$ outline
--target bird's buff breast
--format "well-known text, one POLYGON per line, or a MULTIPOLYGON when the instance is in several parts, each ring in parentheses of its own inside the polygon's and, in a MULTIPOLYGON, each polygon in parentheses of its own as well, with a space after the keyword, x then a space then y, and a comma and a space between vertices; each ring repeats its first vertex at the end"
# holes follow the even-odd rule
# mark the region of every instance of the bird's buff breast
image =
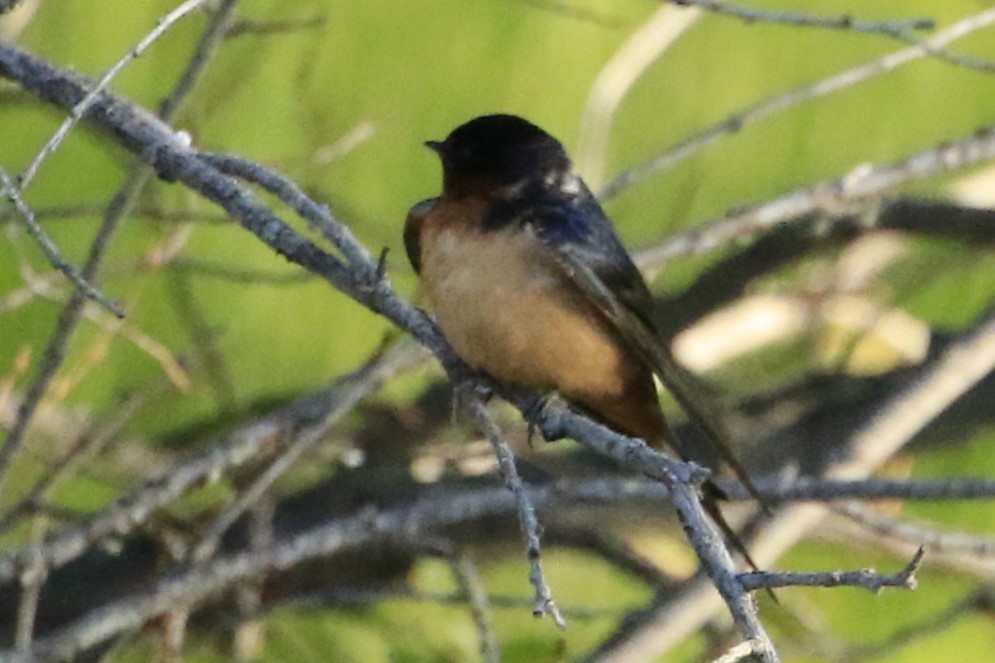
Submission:
POLYGON ((439 325, 458 354, 472 366, 502 380, 540 389, 556 389, 569 398, 622 393, 630 368, 605 322, 561 277, 542 244, 528 228, 485 232, 464 225, 426 226, 422 234, 422 281, 439 325))

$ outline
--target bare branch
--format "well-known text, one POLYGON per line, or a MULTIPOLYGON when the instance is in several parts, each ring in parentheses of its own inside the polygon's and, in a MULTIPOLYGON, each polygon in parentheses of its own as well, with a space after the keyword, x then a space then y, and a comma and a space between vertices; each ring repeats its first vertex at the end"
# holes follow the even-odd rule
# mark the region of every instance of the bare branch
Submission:
POLYGON ((215 166, 220 171, 259 185, 285 202, 297 213, 324 234, 327 239, 343 252, 352 267, 358 271, 371 263, 372 257, 363 245, 359 243, 348 226, 335 218, 328 206, 319 204, 304 193, 297 184, 280 174, 236 155, 202 154, 201 158, 215 166))
POLYGON ((925 547, 920 547, 915 556, 903 570, 891 575, 882 575, 871 568, 848 572, 843 571, 812 573, 760 571, 743 573, 740 578, 746 588, 754 590, 761 588, 779 588, 797 586, 839 587, 844 586, 862 587, 876 594, 886 587, 909 589, 915 589, 917 584, 915 574, 919 567, 925 554, 925 547))
MULTIPOLYGON (((52 379, 64 360, 69 340, 83 315, 86 297, 77 289, 63 308, 57 320, 55 329, 46 347, 41 363, 18 409, 14 423, 0 448, 0 494, 2 494, 11 460, 19 449, 35 411, 47 391, 52 379)), ((91 246, 90 253, 81 274, 86 281, 92 282, 97 274, 110 239, 120 219, 119 215, 108 211, 91 246)), ((140 175, 129 180, 126 190, 130 191, 146 177, 140 175)))
MULTIPOLYGON (((264 470, 239 497, 227 505, 202 534, 201 540, 189 555, 191 559, 198 562, 207 559, 215 554, 222 537, 241 515, 249 509, 265 495, 276 481, 319 442, 324 438, 329 429, 354 408, 368 392, 371 384, 370 376, 381 374, 383 366, 393 366, 407 362, 411 349, 402 345, 382 357, 376 358, 363 368, 340 382, 337 389, 338 397, 322 422, 298 435, 291 445, 273 461, 269 462, 264 470)), ((377 386, 381 381, 375 378, 372 383, 377 386)))
MULTIPOLYGON (((18 650, 23 650, 29 647, 33 639, 39 599, 41 591, 47 576, 47 572, 42 562, 40 554, 36 554, 33 565, 25 569, 20 578, 22 592, 18 607, 15 646, 18 650)), ((35 551, 39 550, 42 536, 48 520, 44 515, 38 515, 32 524, 33 534, 31 544, 35 551)))
MULTIPOLYGON (((112 132, 116 139, 151 163, 164 178, 179 180, 220 204, 257 236, 284 256, 318 273, 361 303, 403 327, 436 352, 452 376, 459 377, 465 371, 424 315, 396 296, 377 265, 349 234, 343 234, 334 219, 304 199, 301 214, 310 219, 310 215, 331 226, 331 238, 347 260, 327 254, 292 230, 254 198, 248 190, 217 169, 216 164, 176 138, 169 127, 148 118, 111 95, 103 95, 88 117, 112 132)), ((398 512, 349 519, 338 524, 338 529, 320 529, 264 551, 223 558, 161 583, 154 592, 112 606, 40 645, 38 652, 63 653, 135 627, 144 618, 158 613, 172 601, 195 603, 233 582, 270 568, 280 569, 310 557, 330 553, 398 529, 441 524, 447 503, 438 503, 423 521, 409 519, 398 512)), ((705 517, 692 484, 703 476, 695 467, 668 459, 637 442, 614 434, 566 410, 550 408, 532 418, 547 431, 559 429, 626 465, 665 481, 703 563, 728 604, 743 635, 758 644, 758 650, 767 661, 777 657, 756 616, 755 606, 741 583, 717 532, 705 517)), ((47 78, 57 82, 46 85, 28 79, 44 65, 6 46, 0 47, 0 73, 18 78, 39 95, 60 104, 77 99, 86 87, 73 77, 46 67, 47 78)), ((267 179, 267 172, 252 170, 249 180, 269 183, 292 199, 297 192, 284 190, 282 182, 267 179)), ((515 403, 534 413, 534 397, 510 395, 515 403)), ((251 171, 239 167, 240 176, 251 171)))
POLYGON ((995 9, 988 9, 968 17, 942 30, 923 42, 892 53, 808 86, 800 87, 757 103, 682 141, 666 152, 651 161, 624 171, 602 188, 598 195, 603 199, 611 198, 622 190, 655 174, 668 169, 725 136, 739 131, 744 127, 799 104, 819 98, 892 71, 900 67, 940 51, 958 39, 995 23, 995 9))
POLYGON ((9 177, 4 169, 0 166, 0 184, 3 196, 8 198, 19 212, 24 221, 29 233, 35 240, 53 267, 61 272, 84 293, 86 297, 98 303, 119 318, 125 317, 125 313, 121 305, 99 290, 65 259, 52 238, 36 220, 34 212, 25 202, 15 184, 9 177))
POLYGON ((887 35, 893 37, 902 37, 915 30, 932 30, 935 24, 931 18, 919 18, 888 21, 869 21, 856 19, 849 15, 828 16, 764 10, 729 3, 724 0, 670 0, 673 4, 698 7, 703 10, 740 19, 748 23, 762 22, 783 24, 799 27, 809 27, 887 35))
MULTIPOLYGON (((373 605, 391 600, 406 600, 420 602, 429 602, 447 605, 467 605, 467 596, 461 591, 447 593, 417 591, 404 586, 404 588, 383 590, 371 589, 344 589, 310 592, 288 596, 286 602, 282 602, 277 606, 294 605, 317 608, 324 607, 349 607, 373 605)), ((617 616, 618 610, 613 608, 583 607, 563 607, 563 614, 571 619, 582 620, 603 619, 617 616)), ((490 595, 487 600, 492 608, 530 609, 533 605, 532 599, 506 595, 490 595)), ((276 607, 263 607, 260 612, 265 613, 276 607)))
POLYGON ((230 265, 219 262, 186 258, 176 258, 169 263, 170 268, 179 272, 193 274, 201 277, 212 278, 235 283, 272 285, 274 286, 295 285, 312 281, 316 278, 312 273, 297 270, 280 272, 258 270, 246 268, 236 265, 230 265))
MULTIPOLYGON (((790 480, 777 477, 756 476, 754 480, 759 493, 773 503, 810 501, 829 502, 844 500, 891 500, 900 499, 904 501, 982 500, 989 501, 995 498, 995 479, 964 477, 930 480, 868 478, 848 480, 840 480, 806 477, 790 480)), ((634 500, 661 501, 667 498, 667 489, 656 481, 633 478, 611 478, 586 481, 581 484, 569 481, 559 482, 556 489, 571 493, 575 498, 597 502, 609 502, 634 500)), ((717 476, 714 480, 726 499, 734 501, 752 501, 753 497, 739 482, 717 476)))
POLYGON ((494 453, 498 460, 499 468, 507 489, 514 495, 518 506, 519 522, 526 545, 526 554, 531 566, 530 581, 535 589, 535 605, 532 612, 537 618, 549 614, 560 629, 566 628, 566 623, 552 597, 552 592, 545 579, 541 559, 540 526, 533 507, 517 470, 513 453, 504 440, 498 427, 488 415, 472 385, 460 385, 458 393, 461 404, 472 416, 476 426, 483 434, 491 445, 494 453))
MULTIPOLYGON (((430 348, 456 377, 466 371, 425 316, 395 295, 372 261, 358 264, 369 253, 354 243, 351 233, 337 230, 329 235, 344 254, 357 263, 347 266, 298 235, 263 207, 246 191, 213 168, 212 164, 175 137, 171 130, 108 94, 93 108, 93 120, 110 128, 120 142, 146 157, 164 178, 182 181, 217 202, 276 251, 318 273, 363 304, 396 322, 430 348)), ((703 528, 695 544, 696 551, 705 558, 705 563, 745 636, 766 643, 771 642, 758 621, 751 597, 735 579, 735 570, 720 537, 702 510, 690 482, 701 470, 669 460, 640 443, 615 435, 606 435, 608 430, 565 411, 552 416, 548 411, 541 424, 546 428, 554 423, 584 442, 617 452, 612 456, 664 479, 672 489, 678 487, 672 498, 691 529, 703 528), (641 457, 643 465, 633 462, 641 457)), ((45 99, 64 104, 84 95, 85 86, 71 76, 51 69, 15 49, 0 47, 0 74, 14 77, 45 99), (31 74, 44 68, 48 81, 58 81, 58 85, 37 85, 31 74)), ((300 200, 304 216, 329 222, 319 206, 300 200)), ((281 182, 265 178, 262 170, 259 178, 291 197, 281 182)), ((771 644, 765 652, 766 661, 778 659, 771 644)), ((525 408, 535 403, 520 401, 525 408)))
MULTIPOLYGON (((881 166, 862 165, 840 179, 809 187, 802 188, 761 205, 729 212, 724 218, 682 234, 673 236, 653 248, 639 251, 637 264, 644 268, 661 264, 677 256, 699 254, 712 250, 725 242, 755 235, 791 220, 799 220, 816 213, 824 213, 831 217, 853 215, 873 204, 877 199, 904 184, 986 161, 995 158, 995 126, 988 126, 959 139, 915 154, 905 159, 881 166)), ((995 21, 995 10, 991 10, 992 20, 995 21)))
MULTIPOLYGON (((158 116, 163 119, 174 117, 190 95, 212 55, 229 32, 234 22, 233 13, 238 0, 221 0, 213 10, 213 16, 197 44, 193 54, 187 62, 181 75, 168 96, 163 100, 158 109, 158 116)), ((174 23, 187 13, 196 9, 203 3, 194 0, 184 4, 190 7, 181 6, 158 23, 157 30, 168 29, 163 24, 172 19, 174 23)), ((144 48, 141 42, 133 53, 136 58, 142 54, 139 50, 146 48, 154 38, 151 34, 144 41, 144 48)), ((100 89, 101 79, 90 93, 91 96, 100 89)))
POLYGON ((104 447, 137 412, 146 399, 142 397, 133 397, 118 405, 110 420, 95 430, 85 430, 78 435, 76 440, 63 455, 60 459, 56 460, 16 504, 6 510, 0 518, 0 533, 7 532, 24 514, 29 513, 41 504, 46 496, 59 481, 70 474, 86 455, 94 454, 104 447))
MULTIPOLYGON (((192 223, 221 224, 230 223, 231 219, 226 215, 218 213, 208 213, 195 211, 162 209, 153 205, 146 204, 133 207, 127 215, 131 218, 145 218, 158 221, 173 223, 192 223)), ((60 205, 33 209, 35 219, 48 219, 61 221, 84 216, 102 216, 106 211, 106 204, 82 204, 78 205, 60 205)), ((18 218, 16 210, 0 210, 0 225, 10 222, 18 218)))
POLYGON ((156 26, 132 49, 109 69, 72 108, 69 116, 40 151, 33 161, 19 178, 19 188, 21 192, 30 185, 44 160, 51 155, 96 102, 100 95, 123 68, 139 57, 174 24, 188 14, 205 4, 206 0, 187 0, 157 22, 156 26))
MULTIPOLYGON (((591 552, 620 570, 629 574, 645 583, 656 591, 665 591, 678 585, 678 579, 667 574, 652 562, 642 556, 623 541, 605 532, 601 528, 579 527, 547 523, 544 531, 550 541, 560 546, 574 547, 591 552)), ((663 504, 669 502, 669 491, 659 482, 639 481, 646 484, 647 492, 654 495, 649 500, 663 504)), ((588 495, 582 490, 567 487, 562 489, 564 495, 570 495, 569 499, 588 499, 588 495)), ((631 498, 622 496, 623 490, 609 492, 615 496, 604 499, 595 498, 591 501, 618 502, 627 502, 631 498)), ((607 480, 617 484, 627 483, 627 480, 607 480)), ((562 487, 557 484, 555 490, 559 495, 562 487)), ((594 480, 595 483, 601 483, 605 480, 594 480)), ((587 487, 587 481, 583 487, 587 487)))
MULTIPOLYGON (((64 359, 69 340, 78 325, 84 310, 85 296, 78 289, 63 308, 43 356, 43 360, 18 409, 16 419, 0 448, 0 495, 3 490, 11 460, 20 447, 34 413, 64 359)), ((61 88, 58 81, 34 81, 37 85, 72 96, 72 101, 63 96, 62 107, 73 109, 73 113, 20 179, 20 187, 23 192, 43 159, 55 149, 64 137, 84 115, 93 113, 95 108, 102 106, 106 93, 103 89, 125 64, 139 55, 172 24, 186 14, 202 4, 204 0, 188 0, 165 18, 131 53, 110 69, 100 83, 89 87, 79 84, 71 91, 61 88)), ((109 243, 121 219, 127 215, 151 174, 148 167, 136 167, 110 203, 90 248, 90 252, 81 274, 84 281, 91 283, 95 281, 109 243)), ((182 98, 190 91, 193 80, 207 62, 206 54, 193 61, 178 86, 163 105, 170 112, 175 112, 182 98)), ((226 25, 229 14, 234 8, 235 0, 226 0, 219 7, 203 38, 210 45, 216 44, 215 33, 226 25)), ((185 145, 189 139, 169 130, 166 139, 172 144, 185 145)), ((144 110, 137 110, 140 116, 161 126, 167 126, 144 110)), ((198 46, 197 53, 202 53, 204 49, 198 46)))
POLYGON ((868 507, 854 503, 835 505, 834 510, 877 535, 903 542, 919 544, 939 553, 952 553, 970 556, 977 559, 995 559, 995 538, 987 536, 956 532, 943 532, 932 526, 889 517, 879 513, 868 507))
MULTIPOLYGON (((51 569, 61 566, 78 557, 92 544, 107 537, 130 532, 158 508, 169 503, 192 488, 206 481, 216 481, 234 469, 256 461, 276 448, 329 418, 345 414, 341 403, 352 403, 380 386, 386 379, 413 362, 421 362, 425 357, 420 348, 409 346, 406 350, 365 368, 329 388, 301 398, 287 407, 251 423, 231 433, 223 440, 210 445, 202 453, 175 463, 101 512, 82 522, 74 523, 46 535, 41 552, 46 568, 51 569)), ((0 557, 0 582, 16 577, 24 567, 32 562, 34 553, 30 545, 0 557)))
POLYGON ((291 34, 324 27, 328 24, 328 15, 320 14, 312 17, 282 20, 276 20, 260 21, 245 19, 234 21, 230 29, 225 36, 229 39, 246 36, 264 36, 284 34, 291 34))
MULTIPOLYGON (((142 330, 119 319, 110 316, 98 309, 89 309, 84 307, 80 315, 113 336, 119 335, 150 357, 160 365, 162 371, 176 388, 182 391, 188 389, 191 385, 187 372, 180 362, 166 346, 142 330)), ((73 295, 66 297, 50 284, 49 280, 30 275, 25 277, 31 290, 37 295, 50 301, 63 303, 63 310, 71 303, 73 295)))
POLYGON ((533 403, 518 405, 525 413, 533 415, 533 420, 549 438, 564 436, 574 439, 584 446, 611 458, 624 467, 631 468, 662 481, 670 492, 670 499, 699 558, 705 571, 729 609, 740 631, 746 639, 758 643, 760 659, 766 661, 779 660, 771 642, 758 617, 755 601, 738 580, 736 569, 718 529, 705 513, 695 486, 708 475, 705 471, 690 463, 678 463, 661 454, 650 449, 641 441, 627 438, 571 412, 561 405, 549 401, 544 407, 538 407, 533 403))
POLYGON ((107 604, 50 636, 34 641, 29 649, 15 653, 3 652, 8 663, 70 658, 118 634, 134 630, 153 617, 187 606, 195 606, 212 595, 265 572, 290 568, 307 560, 331 555, 369 541, 399 535, 407 537, 465 519, 469 515, 477 517, 495 513, 506 513, 514 506, 515 498, 505 490, 496 488, 486 491, 445 496, 440 499, 427 499, 395 509, 381 512, 368 512, 326 524, 258 551, 217 558, 211 562, 161 579, 147 592, 107 604))
MULTIPOLYGON (((368 511, 324 524, 260 549, 219 558, 161 579, 147 592, 106 604, 54 634, 35 641, 28 650, 17 653, 3 652, 12 663, 70 657, 114 636, 137 628, 155 616, 198 605, 209 597, 265 572, 286 569, 308 560, 331 555, 368 542, 400 536, 409 539, 446 525, 484 517, 509 514, 518 510, 518 500, 503 487, 426 497, 393 509, 379 512, 368 511)), ((533 504, 547 504, 553 495, 551 488, 536 488, 528 492, 533 504)), ((690 503, 682 506, 682 510, 693 512, 700 509, 696 498, 689 495, 690 503)), ((778 660, 775 654, 760 647, 764 660, 778 660)), ((736 620, 745 619, 748 628, 753 620, 748 613, 736 620)), ((735 573, 731 568, 728 577, 735 580, 735 573)), ((710 545, 722 546, 716 538, 710 545)), ((738 603, 745 611, 753 610, 738 603)), ((739 600, 749 597, 744 593, 739 600)))
POLYGON ((453 572, 461 592, 470 606, 474 621, 477 628, 481 656, 485 663, 501 663, 501 654, 499 644, 493 629, 490 604, 487 594, 476 567, 465 553, 455 552, 452 562, 453 572))
POLYGON ((761 651, 760 643, 752 641, 744 641, 731 648, 724 654, 712 662, 715 663, 736 663, 757 656, 761 651))
MULTIPOLYGON (((905 445, 946 407, 995 368, 995 314, 948 348, 939 359, 885 399, 868 422, 851 435, 840 454, 824 472, 826 479, 849 480, 864 478, 905 445)), ((697 577, 681 592, 651 605, 640 616, 638 623, 621 637, 600 649, 598 653, 618 662, 644 660, 648 656, 658 656, 674 645, 678 640, 704 623, 721 606, 704 577, 697 577)), ((816 527, 829 512, 823 505, 797 505, 779 511, 749 543, 752 556, 762 565, 769 563, 816 527)))
MULTIPOLYGON (((869 233, 891 230, 929 237, 946 237, 976 244, 995 241, 995 210, 962 206, 950 202, 900 198, 876 202, 871 209, 843 211, 842 215, 815 213, 792 219, 763 231, 741 250, 734 250, 699 274, 691 286, 665 299, 668 315, 658 322, 665 337, 673 337, 703 316, 741 297, 750 290, 753 281, 805 257, 842 245, 869 233)), ((668 260, 686 250, 694 251, 693 236, 700 231, 706 234, 710 231, 701 227, 688 233, 676 234, 661 244, 633 254, 634 260, 651 281, 668 260)), ((721 230, 722 223, 707 226, 721 230)))
MULTIPOLYGON (((774 485, 770 482, 762 482, 760 490, 763 495, 779 501, 829 501, 849 499, 875 500, 899 499, 907 501, 968 500, 990 500, 995 497, 995 480, 985 478, 957 477, 937 480, 892 480, 877 478, 854 480, 841 480, 802 478, 788 484, 774 485)), ((739 487, 728 485, 731 499, 750 499, 749 494, 739 487)), ((728 486, 723 482, 723 490, 728 486)))

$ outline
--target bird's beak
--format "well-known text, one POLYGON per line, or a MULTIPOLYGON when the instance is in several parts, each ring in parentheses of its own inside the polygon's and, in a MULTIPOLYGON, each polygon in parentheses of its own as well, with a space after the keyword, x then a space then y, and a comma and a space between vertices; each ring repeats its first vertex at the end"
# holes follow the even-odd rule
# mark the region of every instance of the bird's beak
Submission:
POLYGON ((443 141, 429 140, 424 143, 424 145, 440 155, 442 154, 444 144, 443 141))

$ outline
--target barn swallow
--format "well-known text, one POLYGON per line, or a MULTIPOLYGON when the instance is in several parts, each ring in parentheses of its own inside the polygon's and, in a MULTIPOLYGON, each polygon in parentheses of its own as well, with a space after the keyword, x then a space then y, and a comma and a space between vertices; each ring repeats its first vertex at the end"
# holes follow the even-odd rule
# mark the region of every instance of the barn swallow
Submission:
POLYGON ((642 439, 655 448, 668 443, 685 459, 690 454, 670 432, 658 402, 654 379, 657 375, 748 486, 752 484, 725 444, 727 436, 701 385, 673 359, 653 323, 653 298, 612 224, 587 186, 573 170, 565 149, 555 138, 526 120, 510 115, 485 115, 456 128, 445 140, 425 143, 442 158, 442 195, 416 204, 408 214, 404 231, 405 247, 442 332, 460 357, 470 366, 501 381, 545 392, 556 391, 576 408, 616 431, 642 439))

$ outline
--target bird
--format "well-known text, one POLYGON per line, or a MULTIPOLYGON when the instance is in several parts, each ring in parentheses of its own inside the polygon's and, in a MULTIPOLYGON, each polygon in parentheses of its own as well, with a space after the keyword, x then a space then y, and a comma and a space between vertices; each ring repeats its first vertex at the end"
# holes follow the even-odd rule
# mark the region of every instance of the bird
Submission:
POLYGON ((653 296, 611 222, 582 178, 572 170, 571 161, 561 142, 533 123, 514 115, 494 114, 477 117, 457 127, 444 139, 424 143, 442 159, 442 190, 440 196, 416 203, 407 214, 403 235, 407 255, 438 325, 453 349, 470 367, 500 381, 546 393, 559 393, 571 406, 620 434, 639 438, 656 449, 668 444, 685 460, 692 452, 673 434, 660 406, 654 379, 655 374, 703 430, 742 481, 753 491, 748 475, 729 449, 727 432, 703 385, 672 357, 655 324, 653 296))

